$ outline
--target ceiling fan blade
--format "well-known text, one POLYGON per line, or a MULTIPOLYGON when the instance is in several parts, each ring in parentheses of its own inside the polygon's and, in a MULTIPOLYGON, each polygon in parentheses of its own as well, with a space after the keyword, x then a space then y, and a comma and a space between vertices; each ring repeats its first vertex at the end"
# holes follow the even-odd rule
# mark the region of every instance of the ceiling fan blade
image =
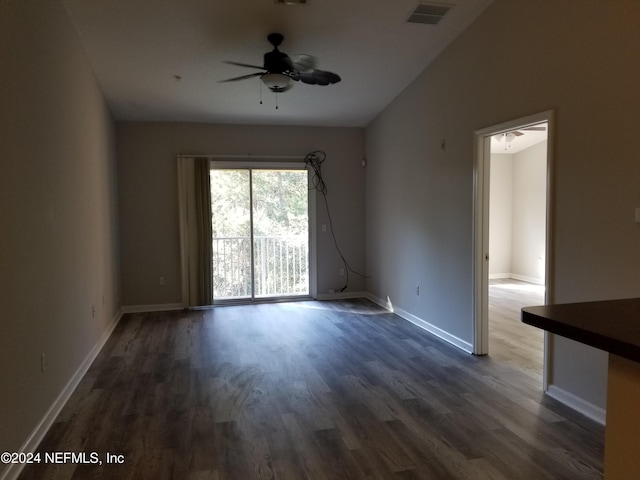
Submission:
POLYGON ((221 83, 232 82, 247 79, 255 77, 261 76, 265 73, 263 72, 257 72, 259 73, 255 73, 236 77, 230 78, 225 80, 221 80, 217 83, 221 83))
POLYGON ((516 131, 509 132, 515 135, 516 136, 521 136, 525 134, 519 131, 515 130, 516 131))
POLYGON ((341 78, 336 74, 331 72, 319 70, 314 70, 310 72, 296 73, 289 76, 296 81, 300 81, 307 84, 316 85, 327 85, 336 83, 341 81, 341 78))
POLYGON ((538 131, 545 131, 547 127, 543 126, 533 126, 531 127, 523 128, 520 130, 538 131))
POLYGON ((308 72, 314 69, 316 62, 316 58, 310 55, 304 54, 295 54, 293 55, 289 55, 289 59, 292 71, 297 72, 308 72))
MULTIPOLYGON (((329 82, 326 84, 334 84, 340 82, 341 80, 340 76, 332 72, 319 70, 315 70, 314 69, 313 74, 323 80, 323 82, 329 82)), ((324 84, 326 83, 321 83, 324 84)))
POLYGON ((290 79, 291 78, 295 81, 300 81, 304 83, 313 85, 317 84, 317 81, 314 76, 310 73, 295 73, 290 75, 290 79))
POLYGON ((257 68, 255 69, 265 70, 264 67, 260 66, 243 63, 239 62, 229 61, 223 61, 223 63, 239 66, 251 68, 257 68))

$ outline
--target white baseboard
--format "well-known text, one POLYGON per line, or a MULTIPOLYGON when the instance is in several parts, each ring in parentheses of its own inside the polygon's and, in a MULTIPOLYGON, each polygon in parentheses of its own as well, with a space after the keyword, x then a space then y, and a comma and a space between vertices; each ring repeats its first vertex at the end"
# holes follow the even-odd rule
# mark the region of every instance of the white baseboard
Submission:
POLYGON ((472 344, 461 339, 445 331, 421 318, 414 315, 400 308, 393 306, 387 301, 366 292, 365 297, 382 307, 396 314, 406 320, 427 331, 433 335, 459 348, 467 353, 473 353, 473 348, 472 344))
POLYGON ((316 296, 316 300, 338 300, 345 299, 366 298, 367 294, 364 292, 340 292, 338 293, 331 293, 319 294, 316 296))
POLYGON ((174 303, 170 304, 141 305, 123 306, 121 310, 124 313, 134 313, 157 312, 170 311, 181 310, 185 308, 184 304, 180 303, 174 303))
POLYGON ((591 403, 555 385, 550 385, 548 389, 545 393, 549 396, 584 415, 589 418, 602 425, 606 425, 606 410, 591 403))
POLYGON ((512 278, 512 274, 510 273, 492 273, 494 274, 489 274, 489 279, 508 279, 512 278))
MULTIPOLYGON (((99 340, 94 346, 48 410, 22 446, 19 452, 34 452, 75 390, 78 385, 107 341, 123 315, 122 308, 114 316, 99 340)), ((24 467, 24 464, 10 464, 0 478, 0 480, 16 480, 24 467)))
POLYGON ((489 279, 513 279, 522 281, 538 285, 544 285, 544 279, 542 278, 534 277, 523 275, 511 273, 496 273, 492 274, 489 274, 489 279))

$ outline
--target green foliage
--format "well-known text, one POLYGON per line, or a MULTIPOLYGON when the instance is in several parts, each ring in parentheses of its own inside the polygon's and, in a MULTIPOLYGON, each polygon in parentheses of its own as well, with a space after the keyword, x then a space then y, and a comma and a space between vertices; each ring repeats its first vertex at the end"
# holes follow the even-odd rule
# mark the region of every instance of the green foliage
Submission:
POLYGON ((305 233, 308 227, 307 196, 308 192, 306 171, 264 171, 254 171, 253 181, 254 229, 255 235, 297 235, 305 233))
MULTIPOLYGON (((284 171, 280 170, 253 170, 252 180, 253 194, 254 235, 299 235, 307 233, 308 222, 307 197, 308 193, 307 180, 307 172, 303 170, 284 171)), ((249 236, 250 221, 249 216, 249 170, 227 170, 211 170, 212 216, 214 237, 234 237, 249 236)))

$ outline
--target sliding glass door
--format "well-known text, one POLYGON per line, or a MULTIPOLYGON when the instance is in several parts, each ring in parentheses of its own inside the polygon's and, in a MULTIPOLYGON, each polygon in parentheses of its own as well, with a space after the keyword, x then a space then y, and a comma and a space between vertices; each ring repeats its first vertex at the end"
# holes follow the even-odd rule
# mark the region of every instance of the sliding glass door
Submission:
POLYGON ((308 296, 310 292, 309 202, 308 173, 306 169, 278 168, 230 168, 226 166, 217 166, 214 162, 211 173, 213 244, 213 280, 214 302, 251 300, 258 298, 275 298, 299 296, 308 296))

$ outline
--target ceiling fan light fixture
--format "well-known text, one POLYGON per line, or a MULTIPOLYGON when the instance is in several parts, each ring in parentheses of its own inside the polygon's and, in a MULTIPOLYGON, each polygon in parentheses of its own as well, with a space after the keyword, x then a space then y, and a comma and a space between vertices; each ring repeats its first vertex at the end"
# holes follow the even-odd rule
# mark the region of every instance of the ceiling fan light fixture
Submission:
POLYGON ((281 73, 267 73, 263 75, 262 74, 261 79, 264 85, 268 87, 270 90, 278 92, 283 90, 290 86, 291 80, 289 76, 281 73))

